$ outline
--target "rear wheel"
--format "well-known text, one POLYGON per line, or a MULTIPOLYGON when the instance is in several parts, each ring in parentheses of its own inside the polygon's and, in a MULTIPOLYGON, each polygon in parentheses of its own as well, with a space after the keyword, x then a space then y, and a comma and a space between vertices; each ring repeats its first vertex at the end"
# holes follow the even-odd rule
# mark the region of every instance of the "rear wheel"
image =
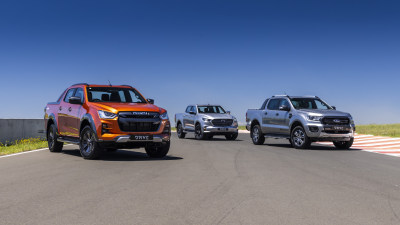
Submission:
POLYGON ((178 139, 179 138, 185 138, 185 134, 186 135, 183 131, 183 128, 181 123, 178 123, 177 130, 178 139))
POLYGON ((311 143, 311 142, 302 126, 298 126, 294 128, 291 133, 291 142, 293 146, 297 149, 305 149, 310 147, 311 143))
POLYGON ((61 152, 63 147, 63 143, 57 141, 58 136, 57 132, 57 128, 55 124, 51 124, 47 132, 47 135, 48 147, 51 153, 52 152, 61 152))
POLYGON ((260 126, 259 125, 255 125, 251 130, 251 136, 253 143, 253 144, 257 145, 261 145, 264 144, 265 140, 265 138, 263 134, 260 126))
POLYGON ((203 132, 200 124, 196 124, 195 129, 195 138, 198 140, 204 140, 205 138, 205 134, 203 132))
POLYGON ((169 151, 170 147, 170 142, 168 141, 169 142, 164 142, 159 146, 151 144, 147 145, 145 148, 147 155, 152 158, 162 158, 166 156, 169 151))
POLYGON ((351 138, 350 141, 341 141, 333 142, 333 143, 337 149, 349 149, 352 145, 354 141, 354 138, 351 138))
POLYGON ((225 135, 226 139, 229 140, 236 140, 238 136, 238 133, 232 133, 234 134, 229 134, 225 135))
POLYGON ((92 130, 90 126, 85 126, 82 131, 80 137, 80 152, 83 158, 88 159, 96 159, 100 157, 103 151, 103 150, 96 141, 95 134, 93 130, 92 130))

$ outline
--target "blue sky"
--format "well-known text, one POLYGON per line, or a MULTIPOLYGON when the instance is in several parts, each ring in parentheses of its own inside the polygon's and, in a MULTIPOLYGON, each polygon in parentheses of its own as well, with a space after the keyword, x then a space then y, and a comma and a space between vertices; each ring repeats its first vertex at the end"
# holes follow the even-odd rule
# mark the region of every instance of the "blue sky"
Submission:
POLYGON ((393 1, 215 1, 1 1, 0 6, 0 75, 1 79, 0 98, 1 105, 0 118, 42 118, 45 104, 56 99, 65 88, 72 84, 81 82, 105 84, 110 80, 114 84, 129 84, 134 86, 148 98, 155 98, 156 104, 167 109, 171 118, 175 113, 183 111, 188 104, 199 103, 221 104, 244 122, 247 108, 258 108, 266 98, 274 94, 305 95, 317 95, 341 110, 351 112, 357 124, 378 123, 400 123, 399 85, 400 73, 400 4, 393 1))

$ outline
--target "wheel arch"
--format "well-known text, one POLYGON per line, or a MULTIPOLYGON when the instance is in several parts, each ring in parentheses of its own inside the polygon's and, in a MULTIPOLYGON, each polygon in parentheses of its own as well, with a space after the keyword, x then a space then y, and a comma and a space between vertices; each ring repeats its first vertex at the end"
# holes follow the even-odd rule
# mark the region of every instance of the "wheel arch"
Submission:
POLYGON ((80 135, 80 134, 85 126, 89 125, 91 127, 95 134, 96 140, 98 140, 97 130, 93 119, 91 115, 90 114, 86 114, 82 116, 80 123, 79 132, 79 137, 80 135))

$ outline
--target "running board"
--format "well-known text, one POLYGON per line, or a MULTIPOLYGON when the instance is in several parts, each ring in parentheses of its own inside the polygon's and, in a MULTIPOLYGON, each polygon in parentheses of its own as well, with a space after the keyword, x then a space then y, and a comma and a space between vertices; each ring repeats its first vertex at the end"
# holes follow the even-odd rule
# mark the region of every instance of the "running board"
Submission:
POLYGON ((79 139, 71 138, 67 138, 59 137, 57 140, 57 141, 62 142, 64 142, 78 145, 80 144, 79 139))
POLYGON ((280 139, 290 139, 290 136, 286 135, 274 134, 268 134, 264 135, 265 138, 269 138, 280 139))

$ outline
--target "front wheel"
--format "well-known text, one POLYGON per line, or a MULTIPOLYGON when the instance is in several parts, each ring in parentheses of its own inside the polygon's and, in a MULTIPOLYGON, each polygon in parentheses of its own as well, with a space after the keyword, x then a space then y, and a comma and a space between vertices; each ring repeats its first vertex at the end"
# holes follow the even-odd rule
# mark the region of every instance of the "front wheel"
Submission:
POLYGON ((99 145, 96 140, 94 131, 92 130, 90 126, 85 126, 82 131, 80 137, 80 152, 83 158, 86 159, 96 159, 100 157, 103 151, 103 150, 99 145))
POLYGON ((354 138, 351 138, 350 141, 341 141, 333 142, 333 143, 337 149, 342 149, 344 150, 349 149, 352 145, 354 141, 354 138))
POLYGON ((229 140, 236 140, 238 136, 238 133, 232 133, 234 134, 229 134, 225 135, 226 139, 229 140))
POLYGON ((203 140, 207 137, 206 136, 202 130, 201 126, 200 124, 196 124, 195 129, 195 138, 198 140, 203 140))
POLYGON ((170 143, 169 141, 161 144, 161 146, 157 146, 152 144, 147 145, 145 148, 145 150, 148 156, 152 158, 162 158, 166 156, 169 151, 170 147, 170 143))
POLYGON ((265 140, 265 138, 263 134, 260 126, 259 125, 255 125, 251 130, 251 133, 250 133, 253 143, 253 144, 257 145, 261 145, 264 144, 265 140))
POLYGON ((311 140, 308 137, 303 127, 302 126, 298 126, 294 128, 291 133, 291 142, 293 146, 297 149, 304 149, 309 148, 311 144, 311 140))
POLYGON ((48 147, 51 153, 52 152, 61 152, 63 147, 63 143, 57 141, 58 136, 57 133, 57 128, 55 124, 51 124, 47 132, 47 135, 48 147))

